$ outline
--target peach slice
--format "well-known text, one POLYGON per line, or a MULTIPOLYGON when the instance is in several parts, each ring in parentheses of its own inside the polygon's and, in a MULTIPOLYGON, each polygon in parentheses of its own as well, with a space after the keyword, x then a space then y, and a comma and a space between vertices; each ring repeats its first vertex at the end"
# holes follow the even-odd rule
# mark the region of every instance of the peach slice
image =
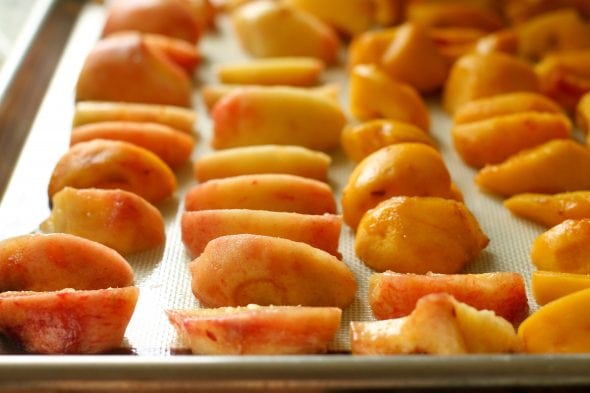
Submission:
POLYGON ((52 211, 50 217, 40 226, 44 232, 56 232, 67 233, 86 238, 103 244, 123 254, 127 254, 141 251, 160 246, 165 241, 164 222, 161 213, 144 199, 135 194, 121 190, 83 189, 79 190, 66 186, 52 197, 52 211))
POLYGON ((390 26, 396 24, 403 19, 403 14, 404 2, 399 0, 370 0, 373 5, 373 15, 374 21, 383 26, 390 26))
POLYGON ((457 273, 468 263, 475 259, 490 241, 482 231, 476 219, 463 203, 447 199, 432 197, 394 197, 384 201, 364 215, 357 229, 355 241, 355 251, 360 260, 373 269, 382 272, 388 270, 404 273, 424 274, 428 272, 451 274, 457 273))
POLYGON ((453 27, 438 27, 429 29, 430 35, 440 55, 444 58, 448 65, 451 65, 460 57, 475 50, 478 41, 487 35, 487 31, 478 28, 460 27, 453 27))
POLYGON ((244 306, 249 304, 321 306, 345 308, 351 304, 355 296, 357 285, 354 275, 348 267, 334 256, 307 244, 282 238, 248 234, 222 236, 210 241, 201 255, 189 264, 192 277, 192 292, 204 307, 244 306))
POLYGON ((534 265, 540 270, 580 274, 590 274, 590 242, 587 241, 590 234, 590 219, 582 219, 578 220, 566 220, 538 236, 534 242, 531 251, 531 258, 534 265))
POLYGON ((524 61, 500 52, 494 52, 486 54, 479 54, 475 53, 464 55, 455 62, 451 70, 445 85, 443 96, 443 107, 451 114, 463 105, 475 99, 506 93, 523 91, 534 92, 539 91, 539 81, 532 67, 524 61))
POLYGON ((156 123, 123 121, 105 121, 78 126, 73 129, 71 135, 71 145, 96 139, 104 139, 128 142, 148 150, 155 154, 173 169, 178 168, 188 161, 192 152, 194 145, 194 139, 189 135, 164 125, 156 123))
POLYGON ((408 317, 372 322, 352 322, 350 330, 352 353, 356 355, 430 354, 446 355, 474 353, 511 353, 521 351, 522 344, 513 327, 509 322, 487 310, 480 311, 456 300, 448 293, 429 294, 419 300, 413 312, 408 317))
POLYGON ((429 27, 461 27, 482 29, 488 31, 493 31, 498 30, 504 26, 499 15, 485 5, 479 5, 472 2, 461 2, 453 1, 449 2, 431 1, 415 1, 409 3, 406 10, 406 17, 408 21, 420 23, 429 27))
POLYGON ((515 30, 511 28, 507 28, 486 35, 478 39, 475 44, 474 51, 481 54, 487 54, 493 52, 500 52, 515 56, 518 52, 519 41, 518 43, 518 36, 515 30))
POLYGON ((456 299, 479 310, 492 310, 497 315, 513 323, 519 322, 527 314, 528 304, 523 277, 519 273, 501 272, 477 274, 451 274, 447 275, 428 273, 424 275, 410 274, 402 274, 388 271, 384 273, 373 273, 369 278, 368 298, 373 313, 377 319, 387 319, 403 317, 411 313, 419 299, 431 293, 445 292, 451 295, 456 299))
POLYGON ((531 285, 534 297, 536 301, 539 305, 544 305, 555 300, 581 290, 590 288, 590 275, 586 274, 580 274, 556 272, 544 271, 533 271, 531 278, 531 285))
POLYGON ((193 133, 196 119, 196 115, 194 111, 190 109, 173 106, 117 102, 82 101, 77 103, 73 120, 73 127, 100 122, 121 121, 159 123, 190 134, 193 133))
POLYGON ((590 144, 590 93, 586 93, 580 100, 576 108, 576 122, 580 129, 586 134, 586 138, 587 144, 590 144))
POLYGON ((329 343, 334 337, 340 325, 341 309, 333 307, 309 307, 275 306, 263 307, 250 305, 246 307, 228 307, 213 309, 179 310, 168 310, 167 314, 171 324, 175 327, 183 343, 195 354, 224 355, 246 355, 263 354, 267 355, 286 354, 305 354, 326 353, 329 343))
POLYGON ((194 168, 195 176, 200 183, 208 180, 243 175, 271 173, 296 175, 323 181, 327 180, 328 171, 331 161, 331 157, 324 153, 297 146, 264 145, 227 149, 203 155, 195 161, 194 168))
POLYGON ((504 2, 504 12, 509 21, 514 24, 519 24, 539 15, 555 10, 566 8, 571 8, 575 9, 586 18, 590 15, 590 4, 584 0, 508 0, 504 2))
POLYGON ((333 64, 337 62, 340 48, 340 41, 335 31, 330 27, 312 14, 284 3, 267 0, 260 0, 251 2, 236 9, 232 14, 232 22, 239 41, 244 49, 250 54, 256 57, 308 56, 318 58, 328 64, 333 64))
POLYGON ((375 118, 385 118, 402 121, 413 124, 427 132, 430 126, 430 117, 424 101, 413 87, 390 77, 376 66, 372 65, 361 64, 353 67, 350 78, 350 110, 353 115, 362 120, 367 120, 375 118))
POLYGON ((330 214, 318 215, 310 215, 295 213, 240 209, 220 209, 185 212, 182 217, 181 225, 182 241, 192 256, 198 256, 202 253, 209 241, 222 236, 245 233, 279 237, 305 243, 339 257, 338 247, 341 228, 341 220, 340 216, 330 214))
POLYGON ((326 183, 298 176, 282 174, 258 174, 256 175, 247 175, 211 180, 193 187, 187 194, 185 200, 185 206, 187 211, 198 210, 221 209, 247 209, 292 212, 306 214, 336 213, 336 204, 332 190, 326 183))
POLYGON ((0 295, 0 332, 19 343, 26 351, 47 354, 88 354, 105 352, 120 346, 127 326, 132 315, 138 298, 138 289, 133 287, 73 291, 68 289, 56 292, 5 292, 0 295))
POLYGON ((189 5, 193 14, 197 20, 199 27, 201 32, 206 32, 207 29, 216 29, 216 20, 217 14, 219 10, 219 6, 218 2, 213 3, 211 0, 182 0, 187 2, 189 5))
POLYGON ((115 251, 103 245, 93 241, 67 234, 55 234, 41 235, 37 234, 16 237, 0 241, 0 292, 11 291, 53 291, 65 288, 72 288, 80 290, 91 290, 112 287, 123 287, 133 285, 133 271, 125 259, 115 251))
POLYGON ((516 215, 548 227, 553 227, 568 219, 575 219, 590 218, 590 192, 586 191, 580 191, 576 192, 570 192, 551 195, 547 194, 520 194, 512 197, 504 201, 504 206, 516 215))
POLYGON ((194 44, 198 41, 201 34, 200 26, 187 1, 169 0, 117 0, 111 2, 107 10, 107 14, 103 32, 105 36, 122 31, 136 31, 163 35, 184 40, 194 44))
POLYGON ((231 93, 220 100, 213 109, 214 132, 212 146, 217 149, 223 148, 265 144, 297 145, 316 150, 328 150, 338 146, 341 130, 345 123, 345 117, 339 105, 330 99, 300 88, 282 87, 248 87, 231 93))
POLYGON ((219 81, 223 83, 234 84, 275 85, 304 86, 311 86, 317 83, 324 68, 324 63, 320 60, 315 58, 297 57, 280 57, 278 58, 268 58, 255 60, 244 63, 234 63, 218 66, 216 71, 219 81))
POLYGON ((356 125, 346 126, 343 130, 341 136, 341 144, 348 158, 355 162, 359 162, 376 151, 386 146, 403 143, 420 143, 435 147, 435 142, 423 130, 409 123, 386 119, 376 119, 356 125))
POLYGON ((342 201, 343 217, 345 222, 352 228, 356 228, 364 213, 390 197, 402 195, 413 196, 431 196, 452 197, 451 186, 451 178, 440 153, 432 147, 423 144, 413 143, 403 143, 385 147, 371 154, 358 164, 351 174, 343 191, 342 201))
POLYGON ((348 61, 347 66, 350 71, 355 66, 361 64, 380 64, 383 55, 394 39, 397 32, 397 28, 387 28, 389 29, 369 30, 353 38, 349 46, 348 53, 348 61))
POLYGON ((191 105, 192 88, 190 79, 181 67, 176 64, 163 52, 153 45, 151 45, 139 35, 123 35, 104 39, 98 42, 87 57, 79 76, 76 88, 76 101, 118 101, 183 106, 187 107, 191 105))
POLYGON ((532 353, 585 353, 590 352, 590 314, 586 311, 590 300, 590 289, 584 289, 551 302, 541 308, 529 317, 519 326, 518 333, 524 342, 525 352, 532 353))
POLYGON ((340 0, 325 0, 321 1, 313 0, 287 0, 286 3, 296 8, 302 9, 316 16, 323 21, 349 36, 354 36, 367 30, 372 26, 373 12, 373 7, 369 0, 350 0, 343 2, 340 0))
POLYGON ((63 155, 54 168, 48 188, 48 193, 50 198, 57 192, 67 186, 78 188, 95 188, 114 189, 118 188, 136 193, 150 202, 159 202, 171 196, 176 188, 176 180, 173 173, 163 161, 150 151, 126 142, 97 139, 87 142, 81 142, 71 147, 68 152, 63 155))
POLYGON ((530 149, 525 150, 511 157, 501 164, 487 166, 480 170, 475 179, 478 186, 491 192, 507 196, 524 193, 556 193, 590 189, 590 150, 571 140, 564 140, 558 139, 530 149))

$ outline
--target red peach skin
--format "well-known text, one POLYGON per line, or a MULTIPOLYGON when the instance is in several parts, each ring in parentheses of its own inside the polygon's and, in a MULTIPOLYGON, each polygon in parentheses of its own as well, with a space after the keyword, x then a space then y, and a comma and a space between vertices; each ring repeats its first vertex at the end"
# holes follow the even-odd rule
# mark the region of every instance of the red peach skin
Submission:
POLYGON ((336 213, 336 204, 332 190, 327 184, 319 181, 292 175, 280 174, 262 174, 258 175, 247 175, 211 180, 193 187, 187 194, 185 200, 186 211, 218 209, 245 209, 279 211, 307 214, 336 213))
POLYGON ((113 287, 123 287, 133 285, 133 271, 125 259, 114 250, 93 241, 67 234, 49 234, 47 235, 28 235, 7 239, 0 242, 0 291, 52 291, 67 288, 72 288, 82 290, 89 290, 113 287))
POLYGON ((324 353, 339 328, 342 310, 332 307, 262 307, 251 305, 247 307, 187 310, 167 310, 168 318, 179 334, 182 340, 194 353, 219 355, 302 354, 324 353))
POLYGON ((220 237, 209 242, 203 253, 189 265, 192 276, 192 289, 194 294, 204 307, 244 306, 249 304, 270 305, 292 305, 336 307, 345 308, 351 304, 355 296, 357 284, 353 274, 345 264, 334 256, 306 244, 285 239, 258 235, 243 234, 220 237))
POLYGON ((490 310, 511 322, 516 323, 526 317, 528 306, 523 277, 519 273, 503 272, 476 274, 428 274, 424 275, 414 274, 402 274, 389 271, 384 273, 373 274, 369 279, 369 289, 368 298, 373 313, 377 319, 388 319, 399 318, 410 314, 415 307, 418 300, 431 293, 446 292, 462 302, 480 310, 490 310))
POLYGON ((340 216, 330 214, 318 215, 310 215, 295 213, 240 209, 219 209, 184 212, 181 223, 182 241, 192 256, 197 256, 202 253, 209 241, 225 235, 246 233, 280 237, 300 242, 306 243, 339 257, 338 247, 342 221, 340 216))
POLYGON ((0 332, 20 343, 26 351, 45 354, 98 353, 119 347, 136 304, 138 296, 138 289, 134 287, 126 287, 84 291, 76 291, 68 289, 57 292, 7 292, 0 294, 0 332))

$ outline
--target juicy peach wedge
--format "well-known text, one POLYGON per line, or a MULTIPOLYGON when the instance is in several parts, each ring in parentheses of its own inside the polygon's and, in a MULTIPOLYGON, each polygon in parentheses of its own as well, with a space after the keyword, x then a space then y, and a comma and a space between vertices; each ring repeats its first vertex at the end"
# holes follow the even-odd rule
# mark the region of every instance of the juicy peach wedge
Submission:
POLYGON ((104 139, 128 142, 148 150, 155 154, 160 158, 169 166, 174 169, 178 168, 188 161, 192 152, 194 145, 194 140, 192 136, 174 129, 162 124, 143 122, 119 121, 107 121, 83 125, 73 128, 70 141, 71 145, 96 139, 104 139))
POLYGON ((373 7, 369 0, 351 0, 343 2, 339 0, 326 0, 322 1, 310 0, 287 0, 286 3, 315 15, 316 16, 333 27, 349 36, 354 36, 367 30, 372 26, 373 12, 373 7))
POLYGON ((350 330, 352 353, 356 355, 432 354, 449 355, 476 353, 511 353, 521 351, 522 343, 511 324, 504 319, 487 310, 481 311, 458 301, 447 293, 437 293, 425 296, 418 301, 414 310, 408 317, 372 322, 352 322, 350 330))
POLYGON ((338 247, 341 228, 341 217, 333 214, 312 215, 284 212, 276 212, 260 210, 234 209, 221 209, 217 210, 206 210, 186 212, 182 215, 181 225, 182 241, 192 256, 198 256, 202 253, 209 241, 222 236, 245 233, 279 237, 305 243, 339 257, 338 247))
POLYGON ((281 174, 259 174, 257 175, 247 175, 211 180, 193 187, 187 194, 185 198, 185 207, 187 211, 198 210, 221 209, 246 209, 280 211, 308 214, 336 213, 336 204, 332 190, 326 183, 298 176, 281 174))
POLYGON ((250 305, 244 307, 226 307, 214 309, 174 310, 166 311, 170 322, 178 333, 183 343, 195 354, 220 355, 252 355, 305 354, 325 353, 330 342, 334 337, 339 327, 341 318, 341 309, 332 307, 256 306, 250 305))
POLYGON ((58 233, 43 235, 25 235, 0 241, 0 292, 11 291, 53 291, 69 288, 80 290, 91 290, 112 287, 125 287, 133 284, 133 270, 124 258, 114 250, 96 242, 68 234, 58 233))
POLYGON ((50 217, 42 223, 41 228, 44 232, 56 232, 67 233, 89 239, 105 245, 123 254, 128 254, 154 248, 163 244, 165 240, 164 221, 160 212, 146 200, 135 194, 121 190, 82 189, 78 190, 70 187, 66 187, 54 195, 52 199, 52 211, 50 217))
POLYGON ((417 22, 429 27, 446 27, 450 26, 457 27, 478 28, 487 31, 494 31, 503 27, 503 23, 499 15, 492 8, 489 4, 483 4, 471 1, 453 1, 449 2, 431 1, 410 1, 406 10, 406 17, 408 21, 417 22))
POLYGON ((244 49, 250 54, 256 57, 308 56, 318 58, 329 64, 337 63, 340 46, 340 41, 335 31, 330 27, 312 14, 284 3, 266 0, 258 0, 240 7, 232 13, 232 22, 238 39, 244 49))
POLYGON ((204 307, 244 306, 249 304, 321 306, 345 308, 351 304, 355 296, 357 285, 354 275, 346 265, 334 256, 307 244, 281 238, 247 234, 238 234, 219 237, 209 242, 202 254, 189 264, 192 277, 192 292, 204 307))
POLYGON ((135 308, 138 296, 138 289, 133 287, 90 290, 75 290, 67 289, 55 292, 5 292, 0 294, 0 333, 16 341, 28 352, 47 354, 87 354, 100 353, 120 347, 127 326, 135 308))
POLYGON ((200 182, 220 178, 225 178, 234 176, 266 173, 289 174, 323 181, 327 181, 328 171, 331 161, 331 157, 325 153, 311 150, 300 146, 260 145, 226 149, 203 155, 195 161, 194 168, 195 177, 200 182))
POLYGON ((503 272, 476 274, 451 274, 447 275, 428 273, 424 275, 412 274, 404 274, 388 271, 384 273, 373 273, 369 278, 369 285, 368 296, 371 309, 377 319, 387 319, 403 317, 411 313, 419 299, 428 294, 442 292, 452 295, 455 299, 479 310, 492 310, 497 315, 513 323, 519 322, 526 315, 528 308, 524 279, 519 273, 503 272))
POLYGON ((518 40, 518 36, 515 30, 511 28, 508 28, 490 33, 478 39, 473 49, 476 53, 485 54, 496 52, 500 52, 515 56, 518 52, 519 41, 518 40))
POLYGON ((324 63, 320 60, 315 58, 297 57, 281 57, 277 58, 268 58, 255 60, 244 63, 234 63, 218 66, 216 70, 217 76, 221 83, 232 84, 277 85, 302 86, 310 86, 315 85, 318 81, 324 68, 324 63))
POLYGON ((544 271, 533 271, 531 278, 531 285, 534 297, 536 301, 539 305, 544 305, 555 300, 581 290, 590 288, 590 274, 580 274, 544 271))
POLYGON ((359 162, 376 151, 386 146, 402 143, 422 143, 434 147, 435 143, 429 135, 416 126, 408 123, 387 119, 375 119, 356 125, 347 126, 343 129, 341 137, 341 144, 348 158, 355 162, 359 162))
POLYGON ((547 227, 553 227, 568 219, 575 219, 590 218, 590 192, 586 191, 580 191, 576 192, 571 192, 555 194, 533 194, 529 193, 516 195, 504 201, 504 206, 510 210, 513 214, 532 221, 547 227))
POLYGON ((447 26, 449 27, 437 27, 429 29, 430 35, 435 44, 438 51, 442 57, 446 60, 447 64, 452 65, 457 59, 466 54, 473 52, 476 45, 479 40, 486 36, 487 32, 479 28, 467 27, 447 26))
POLYGON ((534 242, 531 251, 531 258, 534 265, 540 270, 568 273, 585 274, 590 274, 590 243, 588 239, 590 235, 590 219, 581 219, 579 220, 566 220, 538 236, 534 242))
POLYGON ((344 114, 338 104, 332 100, 302 89, 286 87, 249 87, 236 90, 220 100, 213 109, 214 132, 212 146, 217 149, 232 147, 267 144, 297 145, 316 150, 328 150, 339 146, 340 132, 346 121, 344 114))
POLYGON ((115 102, 87 101, 77 102, 73 120, 73 127, 99 122, 122 121, 138 122, 159 123, 184 132, 189 134, 193 133, 196 119, 196 115, 194 111, 190 109, 173 106, 150 104, 115 102))
POLYGON ((60 158, 53 171, 48 188, 49 198, 65 187, 86 188, 122 189, 133 192, 151 202, 158 202, 172 195, 176 188, 176 180, 173 173, 163 161, 150 151, 126 142, 97 139, 87 142, 79 143, 73 146, 60 158))
POLYGON ((369 30, 353 38, 349 46, 348 53, 348 60, 347 67, 350 71, 354 66, 362 64, 380 64, 383 55, 395 37, 398 28, 387 28, 389 29, 369 30))
POLYGON ((76 101, 117 101, 182 106, 187 107, 191 105, 192 90, 191 81, 182 68, 171 60, 166 54, 146 42, 140 35, 123 35, 104 39, 98 42, 87 57, 79 76, 76 87, 76 101), (130 57, 138 61, 129 62, 130 57))
POLYGON ((375 65, 360 64, 352 68, 350 79, 350 110, 353 115, 362 120, 367 120, 377 118, 385 118, 402 121, 413 124, 427 132, 430 126, 430 117, 424 101, 413 87, 405 83, 395 80, 375 65))
POLYGON ((590 352, 590 314, 586 311, 590 300, 590 289, 585 289, 560 298, 545 305, 529 317, 519 326, 518 333, 524 343, 524 351, 530 353, 585 353, 590 352))
POLYGON ((576 110, 576 122, 582 131, 586 134, 586 138, 587 144, 590 144, 590 93, 585 93, 582 97, 578 103, 576 110))
POLYGON ((556 193, 572 191, 585 190, 590 188, 590 150, 572 140, 565 140, 560 139, 547 142, 539 146, 522 151, 500 164, 486 166, 480 170, 475 179, 478 186, 491 192, 506 196, 525 193, 556 193))

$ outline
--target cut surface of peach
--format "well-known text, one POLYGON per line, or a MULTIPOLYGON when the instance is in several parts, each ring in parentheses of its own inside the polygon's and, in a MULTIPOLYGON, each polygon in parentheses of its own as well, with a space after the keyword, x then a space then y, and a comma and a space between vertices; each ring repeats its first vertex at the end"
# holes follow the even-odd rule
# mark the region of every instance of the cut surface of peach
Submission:
POLYGON ((510 210, 513 214, 532 221, 547 227, 553 227, 568 219, 575 219, 590 218, 590 192, 586 191, 579 191, 555 194, 536 194, 528 193, 516 195, 504 201, 504 206, 510 210))
POLYGON ((182 217, 181 224, 181 231, 183 243, 193 256, 197 256, 202 253, 209 241, 221 236, 244 233, 281 237, 295 241, 302 242, 323 250, 335 256, 339 256, 338 248, 342 222, 341 217, 333 214, 313 215, 295 213, 240 209, 220 209, 216 210, 205 210, 185 212, 182 217))
POLYGON ((544 305, 552 301, 578 291, 590 288, 590 274, 582 274, 566 273, 546 271, 533 271, 531 278, 531 286, 536 302, 540 305, 544 305))
POLYGON ((275 237, 245 234, 238 234, 219 237, 209 242, 202 254, 189 264, 192 277, 192 291, 203 307, 243 306, 248 304, 322 306, 345 308, 351 304, 355 296, 357 285, 354 275, 348 267, 334 256, 307 244, 275 237))
POLYGON ((326 183, 298 176, 282 174, 258 174, 229 177, 222 179, 214 179, 197 185, 188 192, 185 198, 185 207, 187 211, 198 210, 223 209, 245 209, 279 211, 292 212, 306 214, 336 213, 336 204, 332 190, 326 183))
POLYGON ((67 289, 56 292, 5 292, 0 295, 0 332, 19 343, 28 352, 48 354, 89 354, 102 352, 120 347, 127 326, 135 308, 138 296, 138 289, 133 287, 90 290, 76 290, 67 289))
POLYGON ((115 251, 103 245, 93 241, 67 234, 59 233, 43 235, 26 235, 7 239, 0 242, 0 292, 9 291, 52 291, 68 288, 83 290, 91 290, 112 287, 123 287, 133 285, 133 273, 132 269, 125 259, 115 251))
POLYGON ((369 29, 372 25, 374 8, 370 1, 362 0, 351 0, 343 2, 340 0, 325 0, 321 1, 313 0, 287 0, 286 3, 313 14, 336 29, 350 36, 353 36, 369 29))
POLYGON ((519 327, 518 332, 524 343, 525 352, 532 353, 585 353, 590 352, 590 315, 587 311, 590 300, 590 289, 585 289, 560 298, 545 305, 526 319, 519 327))
POLYGON ((402 274, 389 271, 384 273, 375 273, 369 277, 369 303, 376 318, 381 319, 399 318, 410 314, 414 308, 419 299, 428 294, 442 292, 452 295, 455 299, 479 310, 490 310, 514 324, 525 317, 528 310, 528 306, 523 276, 517 273, 502 272, 475 274, 450 274, 446 275, 428 273, 424 275, 410 274, 402 274))
POLYGON ((295 57, 279 57, 254 60, 246 63, 231 63, 218 66, 216 70, 217 76, 221 83, 232 84, 277 85, 302 86, 311 86, 317 83, 324 68, 324 63, 320 60, 315 58, 295 57))
POLYGON ((167 314, 170 321, 177 331, 184 345, 188 346, 194 354, 234 355, 309 354, 326 352, 329 345, 340 325, 341 313, 340 308, 328 307, 260 306, 250 305, 246 307, 228 307, 213 309, 179 310, 168 310, 167 314))

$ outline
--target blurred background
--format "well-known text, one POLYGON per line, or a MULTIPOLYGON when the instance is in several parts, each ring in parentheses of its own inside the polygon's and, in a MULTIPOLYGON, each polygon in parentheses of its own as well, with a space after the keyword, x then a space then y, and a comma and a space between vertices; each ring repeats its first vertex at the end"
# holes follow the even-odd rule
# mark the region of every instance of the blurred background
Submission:
POLYGON ((33 8, 37 0, 0 0, 0 68, 4 63, 4 62, 17 39, 20 32, 25 24, 26 19, 33 8))

